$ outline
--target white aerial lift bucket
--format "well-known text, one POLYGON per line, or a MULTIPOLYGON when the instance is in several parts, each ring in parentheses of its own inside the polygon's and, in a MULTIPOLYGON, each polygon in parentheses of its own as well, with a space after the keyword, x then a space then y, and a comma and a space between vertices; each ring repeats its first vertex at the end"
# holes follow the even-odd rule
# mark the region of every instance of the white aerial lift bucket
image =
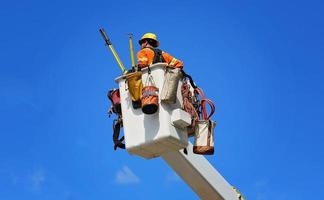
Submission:
MULTIPOLYGON (((190 125, 191 121, 190 115, 182 110, 181 79, 179 82, 176 103, 174 104, 165 104, 159 99, 159 107, 156 113, 149 115, 143 113, 141 108, 137 109, 133 109, 131 97, 129 93, 127 84, 125 79, 125 75, 119 77, 115 80, 119 85, 120 93, 123 122, 125 142, 126 148, 129 153, 143 157, 147 159, 160 156, 161 155, 173 151, 177 151, 188 146, 188 139, 186 126, 190 125)), ((164 63, 157 63, 150 66, 152 76, 156 85, 159 89, 159 98, 160 97, 163 86, 164 81, 166 64, 164 63)), ((148 69, 146 68, 142 70, 142 79, 144 84, 148 74, 148 69)))

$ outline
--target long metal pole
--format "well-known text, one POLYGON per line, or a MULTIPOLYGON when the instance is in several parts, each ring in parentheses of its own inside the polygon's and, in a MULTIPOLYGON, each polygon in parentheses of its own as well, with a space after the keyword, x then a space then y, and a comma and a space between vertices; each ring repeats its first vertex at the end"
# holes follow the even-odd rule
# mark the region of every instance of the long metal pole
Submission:
POLYGON ((134 58, 134 51, 132 37, 132 33, 127 34, 129 35, 129 42, 130 52, 131 60, 132 68, 136 70, 137 71, 134 58))
POLYGON ((111 42, 108 36, 102 27, 101 29, 100 27, 99 31, 101 34, 106 43, 106 44, 110 49, 113 54, 113 55, 117 62, 123 73, 124 75, 127 71, 120 59, 118 55, 113 47, 111 42))

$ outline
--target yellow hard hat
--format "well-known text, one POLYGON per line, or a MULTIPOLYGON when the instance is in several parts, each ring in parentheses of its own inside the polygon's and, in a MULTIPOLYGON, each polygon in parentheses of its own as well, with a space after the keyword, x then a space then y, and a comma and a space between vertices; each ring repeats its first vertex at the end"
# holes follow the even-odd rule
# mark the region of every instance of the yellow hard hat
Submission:
POLYGON ((139 41, 139 44, 141 44, 143 40, 148 39, 154 40, 156 43, 156 44, 152 46, 157 47, 159 46, 159 41, 157 40, 157 36, 153 33, 145 33, 139 41))

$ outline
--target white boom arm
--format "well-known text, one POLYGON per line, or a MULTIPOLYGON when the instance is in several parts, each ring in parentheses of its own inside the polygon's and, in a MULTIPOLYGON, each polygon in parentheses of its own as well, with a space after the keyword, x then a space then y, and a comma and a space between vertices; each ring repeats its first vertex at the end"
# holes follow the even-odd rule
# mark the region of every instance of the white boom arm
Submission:
POLYGON ((182 150, 168 153, 164 154, 161 156, 174 171, 184 180, 201 199, 206 200, 239 200, 238 195, 232 187, 221 175, 208 161, 204 156, 195 154, 192 152, 193 146, 190 142, 187 148, 188 154, 184 154, 182 150))

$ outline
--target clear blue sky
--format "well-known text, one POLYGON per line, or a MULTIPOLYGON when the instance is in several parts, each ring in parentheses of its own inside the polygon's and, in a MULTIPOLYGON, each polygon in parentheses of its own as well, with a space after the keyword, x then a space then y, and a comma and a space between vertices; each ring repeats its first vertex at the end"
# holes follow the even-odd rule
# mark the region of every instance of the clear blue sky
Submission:
POLYGON ((101 26, 105 28, 125 65, 130 66, 127 33, 132 32, 136 42, 144 32, 154 32, 158 35, 162 49, 184 61, 186 71, 193 76, 197 83, 216 104, 217 108, 214 119, 218 121, 215 137, 215 155, 207 158, 229 182, 239 188, 249 200, 262 200, 319 199, 324 186, 324 147, 324 68, 323 64, 324 42, 324 7, 322 1, 280 1, 276 0, 254 1, 130 1, 34 1, 2 1, 0 9, 0 136, 0 200, 62 200, 141 199, 199 199, 188 186, 160 159, 146 160, 129 154, 125 151, 113 151, 111 121, 106 114, 109 103, 106 98, 107 90, 117 86, 112 80, 121 73, 110 52, 106 49, 98 30, 101 26))

